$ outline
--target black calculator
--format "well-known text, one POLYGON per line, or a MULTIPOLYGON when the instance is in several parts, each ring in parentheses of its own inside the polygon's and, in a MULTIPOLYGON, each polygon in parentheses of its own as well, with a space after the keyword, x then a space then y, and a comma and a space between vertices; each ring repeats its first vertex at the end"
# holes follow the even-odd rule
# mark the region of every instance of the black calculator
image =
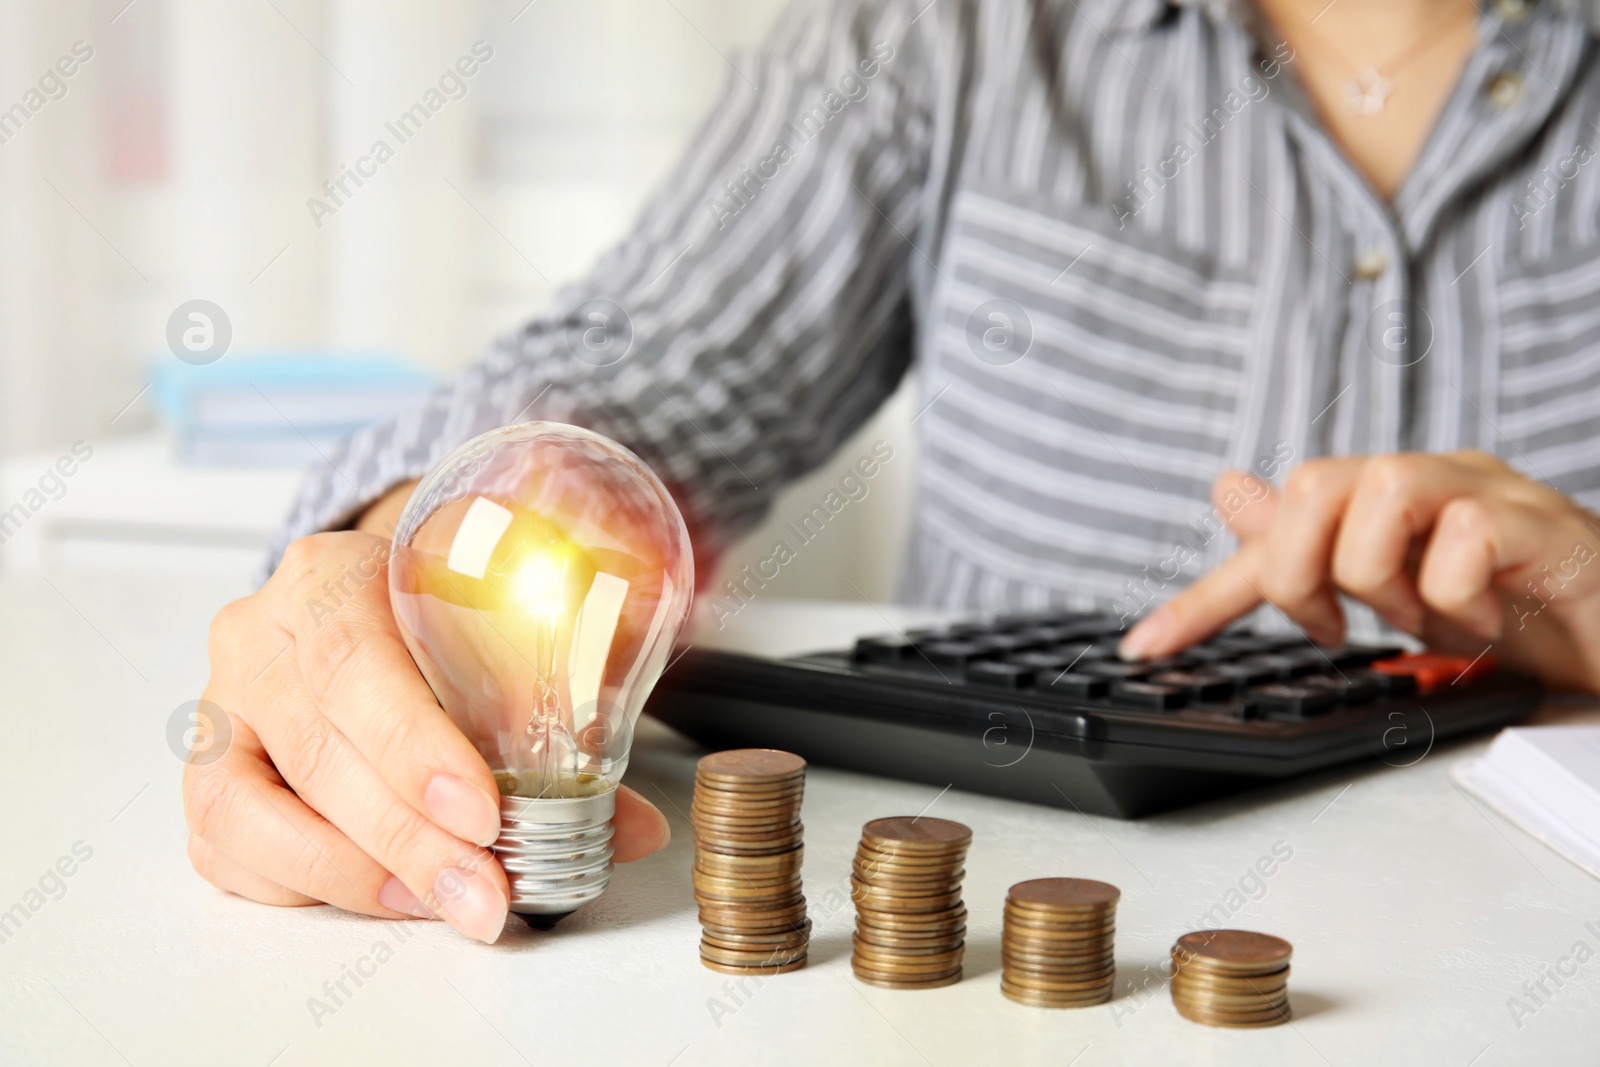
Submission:
POLYGON ((1316 646, 1303 637, 1231 630, 1167 659, 1130 663, 1117 658, 1121 624, 1113 617, 1040 611, 860 638, 849 648, 780 659, 689 646, 662 677, 647 709, 680 732, 713 748, 772 747, 795 752, 813 763, 1117 817, 1135 818, 1348 762, 1377 759, 1398 767, 1418 762, 1442 739, 1514 722, 1537 708, 1543 693, 1537 681, 1499 668, 1487 653, 1475 659, 1407 651, 1387 644, 1316 646))

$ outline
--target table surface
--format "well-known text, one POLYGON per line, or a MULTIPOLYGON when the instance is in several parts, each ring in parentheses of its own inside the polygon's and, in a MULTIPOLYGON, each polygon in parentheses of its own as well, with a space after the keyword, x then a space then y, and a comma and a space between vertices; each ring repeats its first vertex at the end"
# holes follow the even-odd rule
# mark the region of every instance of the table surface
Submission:
MULTIPOLYGON (((697 749, 658 724, 643 724, 627 780, 666 810, 675 835, 667 852, 617 870, 608 895, 552 932, 531 932, 515 920, 494 947, 468 941, 440 923, 389 923, 322 909, 273 909, 226 895, 201 882, 186 863, 178 762, 165 739, 169 716, 205 684, 205 626, 223 593, 205 582, 26 577, 0 581, 0 663, 6 728, 0 754, 0 915, 0 1063, 37 1064, 621 1063, 660 1067, 715 1063, 1104 1064, 1593 1064, 1600 1055, 1600 965, 1575 946, 1600 949, 1600 884, 1457 791, 1448 767, 1486 742, 1440 746, 1409 768, 1359 767, 1132 823, 819 768, 807 776, 805 882, 815 924, 808 968, 742 984, 698 964, 687 818, 697 749), (970 911, 965 981, 937 991, 901 992, 865 987, 851 978, 847 871, 862 821, 924 810, 974 828, 964 895, 970 911), (1000 919, 1007 886, 1049 874, 1099 878, 1120 886, 1117 995, 1110 1004, 1065 1012, 1026 1008, 1003 999, 998 987, 1000 919), (1276 933, 1294 942, 1293 1024, 1258 1031, 1216 1031, 1175 1015, 1161 972, 1170 943, 1221 907, 1230 925, 1276 933), (346 996, 324 988, 345 976, 346 996)), ((785 651, 838 644, 847 627, 885 630, 879 609, 753 602, 720 637, 785 651)), ((1592 710, 1546 709, 1541 720, 1600 720, 1592 710)))

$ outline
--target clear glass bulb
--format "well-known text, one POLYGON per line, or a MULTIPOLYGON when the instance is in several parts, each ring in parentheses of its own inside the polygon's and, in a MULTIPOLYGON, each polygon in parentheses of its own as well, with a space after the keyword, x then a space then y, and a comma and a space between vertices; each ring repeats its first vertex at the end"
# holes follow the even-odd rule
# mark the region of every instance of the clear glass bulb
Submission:
POLYGON ((390 601, 406 644, 441 705, 492 768, 501 792, 502 833, 494 848, 512 883, 512 909, 528 916, 560 917, 601 894, 609 877, 615 789, 626 769, 636 721, 689 615, 694 583, 693 556, 682 516, 660 480, 629 450, 593 432, 560 423, 536 422, 492 431, 465 444, 441 462, 415 489, 396 527, 390 564, 390 601))

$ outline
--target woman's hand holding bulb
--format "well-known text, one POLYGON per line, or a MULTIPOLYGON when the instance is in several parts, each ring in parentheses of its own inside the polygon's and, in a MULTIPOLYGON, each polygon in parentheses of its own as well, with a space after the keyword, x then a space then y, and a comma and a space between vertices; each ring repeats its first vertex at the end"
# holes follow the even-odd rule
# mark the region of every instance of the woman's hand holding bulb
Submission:
MULTIPOLYGON (((218 887, 260 902, 291 906, 327 902, 351 911, 383 917, 442 917, 463 933, 489 943, 498 938, 507 914, 507 879, 488 848, 501 829, 497 789, 488 765, 445 714, 407 652, 391 612, 386 571, 388 541, 366 531, 318 534, 293 543, 272 579, 258 592, 226 606, 213 621, 210 639, 211 677, 203 698, 227 713, 232 741, 219 759, 185 768, 184 790, 191 860, 199 874, 218 887)), ((625 863, 664 848, 670 833, 664 816, 638 793, 621 786, 616 799, 614 858, 625 863)), ((374 507, 362 523, 363 529, 385 529, 411 489, 404 485, 374 507)))

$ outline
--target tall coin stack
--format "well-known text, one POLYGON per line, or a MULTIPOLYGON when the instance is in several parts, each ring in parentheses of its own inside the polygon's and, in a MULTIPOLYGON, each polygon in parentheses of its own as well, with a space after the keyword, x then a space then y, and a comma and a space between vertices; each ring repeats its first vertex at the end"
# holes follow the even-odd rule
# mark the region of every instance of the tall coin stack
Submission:
POLYGON ((876 986, 900 989, 935 988, 960 981, 967 913, 960 894, 964 860, 972 836, 969 828, 956 822, 931 818, 895 817, 866 823, 853 866, 852 884, 857 916, 852 966, 857 979, 876 986))
POLYGON ((1114 944, 1116 907, 1121 891, 1105 882, 1074 878, 1043 878, 1018 883, 1010 889, 1004 908, 1001 991, 1012 1000, 1032 1006, 1069 1008, 1101 1004, 1111 999, 1115 975, 1114 944))
POLYGON ((1173 971, 1171 990, 1174 1006, 1180 1015, 1195 1022, 1220 1027, 1263 1027, 1285 1022, 1290 1018, 1287 983, 1292 946, 1287 941, 1271 935, 1237 930, 1205 930, 1182 935, 1171 949, 1173 971))
POLYGON ((811 927, 801 886, 802 828, 800 816, 806 762, 795 754, 765 749, 743 749, 710 754, 699 761, 690 816, 695 838, 693 882, 703 933, 700 948, 701 962, 711 970, 739 974, 777 974, 799 969, 805 964, 811 927))

